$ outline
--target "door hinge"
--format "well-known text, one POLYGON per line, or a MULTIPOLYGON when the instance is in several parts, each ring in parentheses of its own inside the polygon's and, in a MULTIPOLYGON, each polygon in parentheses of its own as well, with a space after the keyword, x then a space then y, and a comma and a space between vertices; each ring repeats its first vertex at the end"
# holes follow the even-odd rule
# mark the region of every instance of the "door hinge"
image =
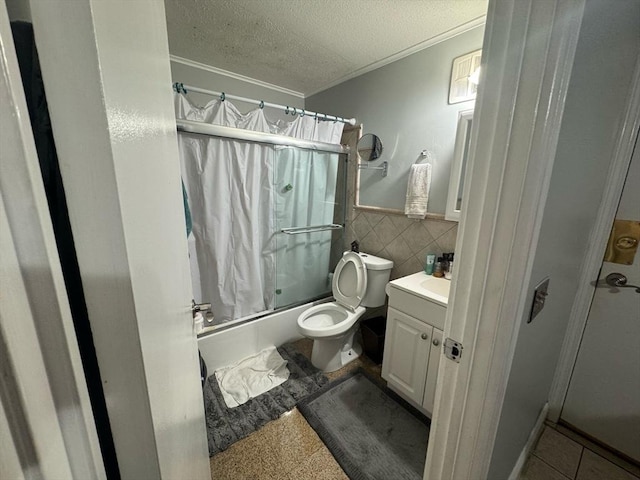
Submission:
POLYGON ((454 361, 454 362, 459 363, 463 348, 463 345, 459 342, 455 341, 450 338, 446 338, 443 345, 444 349, 444 353, 447 358, 454 361))

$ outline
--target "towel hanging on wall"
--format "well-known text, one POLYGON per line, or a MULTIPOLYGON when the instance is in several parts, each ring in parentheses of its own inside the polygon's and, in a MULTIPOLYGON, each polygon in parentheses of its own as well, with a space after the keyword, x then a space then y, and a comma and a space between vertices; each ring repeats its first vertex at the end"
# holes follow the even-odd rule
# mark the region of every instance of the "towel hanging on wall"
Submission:
POLYGON ((431 164, 413 164, 411 168, 408 181, 405 206, 405 213, 409 218, 420 219, 424 219, 426 215, 431 179, 431 164))

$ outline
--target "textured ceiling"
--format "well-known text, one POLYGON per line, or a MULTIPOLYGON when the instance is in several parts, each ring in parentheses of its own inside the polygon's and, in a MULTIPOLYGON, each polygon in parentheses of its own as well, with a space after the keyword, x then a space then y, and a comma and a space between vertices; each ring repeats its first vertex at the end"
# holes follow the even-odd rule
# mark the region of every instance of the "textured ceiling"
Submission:
POLYGON ((165 0, 170 53, 182 57, 307 94, 314 92, 368 66, 486 14, 488 0, 165 0))

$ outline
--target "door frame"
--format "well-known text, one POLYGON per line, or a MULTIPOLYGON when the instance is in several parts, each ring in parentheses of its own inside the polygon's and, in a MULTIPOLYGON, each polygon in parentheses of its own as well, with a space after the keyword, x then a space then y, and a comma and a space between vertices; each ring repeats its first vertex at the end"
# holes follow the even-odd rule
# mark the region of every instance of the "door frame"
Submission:
MULTIPOLYGON (((442 361, 439 370, 441 381, 438 386, 425 477, 432 480, 484 478, 487 474, 516 339, 517 323, 525 306, 528 292, 524 291, 530 273, 551 173, 558 136, 585 0, 558 0, 543 2, 532 0, 491 0, 489 7, 483 52, 483 80, 478 93, 469 167, 475 182, 465 182, 464 207, 459 229, 457 275, 452 284, 452 304, 448 310, 444 335, 461 341, 464 346, 461 362, 442 361)), ((103 20, 118 19, 114 7, 89 0, 73 4, 74 10, 48 7, 46 2, 32 2, 37 41, 39 34, 52 42, 48 48, 66 53, 59 61, 63 65, 83 44, 70 42, 61 49, 55 31, 60 25, 90 30, 96 16, 104 15, 103 20), (80 12, 85 17, 73 24, 80 12)), ((58 102, 60 112, 69 98, 77 100, 76 92, 89 93, 84 100, 95 108, 106 77, 114 74, 112 56, 95 67, 104 75, 59 77, 51 103, 58 102), (93 94, 87 84, 91 80, 98 86, 93 94)), ((100 212, 94 199, 87 205, 82 198, 71 195, 69 202, 74 230, 85 231, 78 239, 80 266, 89 272, 101 262, 80 253, 91 251, 91 227, 104 232, 104 224, 80 224, 82 211, 100 212)), ((130 224, 120 273, 133 277, 140 244, 146 238, 130 224)), ((105 139, 97 137, 105 129, 109 134, 100 148, 108 150, 120 148, 119 138, 109 143, 110 126, 118 135, 118 124, 88 119, 89 143, 101 144, 105 139)), ((112 302, 123 299, 132 316, 150 317, 145 311, 150 299, 140 299, 127 290, 110 292, 112 302)), ((123 201, 112 211, 116 216, 135 216, 141 210, 119 194, 134 187, 130 183, 113 184, 115 195, 123 201)), ((174 122, 160 123, 141 135, 164 137, 174 122)), ((66 122, 53 115, 54 127, 70 138, 81 133, 77 130, 64 130, 66 122)), ((143 364, 145 389, 155 388, 151 365, 143 364)), ((87 180, 67 168, 65 186, 87 180)), ((166 42, 166 27, 155 25, 156 42, 166 42)), ((99 118, 115 122, 120 111, 100 112, 99 118)), ((161 85, 168 76, 168 52, 163 74, 153 80, 161 85)), ((177 207, 180 191, 177 182, 170 190, 177 207)), ((94 52, 85 59, 94 63, 104 52, 94 52)), ((81 157, 85 153, 68 144, 72 156, 81 157)), ((126 28, 113 23, 112 32, 124 33, 126 28)), ((169 218, 177 226, 179 222, 171 206, 169 218)), ((70 64, 68 71, 78 71, 80 64, 70 64)), ((158 22, 161 13, 159 7, 152 17, 158 22)), ((114 164, 113 159, 106 158, 105 168, 114 164)), ((95 195, 105 194, 97 184, 95 195)), ((105 248, 103 253, 120 256, 105 248)), ((147 8, 136 3, 136 10, 147 8)), ((97 32, 105 33, 103 24, 97 32)))
POLYGON ((596 288, 594 284, 598 279, 606 247, 621 196, 634 149, 640 130, 640 57, 636 63, 623 123, 620 127, 613 157, 608 173, 602 200, 597 215, 595 224, 590 236, 587 251, 579 276, 578 289, 572 306, 568 325, 550 392, 548 420, 558 423, 569 387, 571 376, 577 359, 580 346, 587 322, 590 309, 596 288))
POLYGON ((527 1, 495 0, 490 2, 484 39, 481 80, 474 114, 468 171, 474 182, 464 182, 463 209, 456 248, 457 270, 452 285, 444 335, 464 345, 459 364, 446 359, 441 363, 424 478, 431 480, 469 480, 487 477, 516 343, 519 323, 529 298, 528 285, 550 181, 564 108, 585 4, 584 0, 527 1))
POLYGON ((0 167, 0 478, 41 478, 46 479, 69 478, 106 479, 106 475, 78 347, 38 160, 6 6, 3 1, 0 5, 0 137, 1 160, 0 167))

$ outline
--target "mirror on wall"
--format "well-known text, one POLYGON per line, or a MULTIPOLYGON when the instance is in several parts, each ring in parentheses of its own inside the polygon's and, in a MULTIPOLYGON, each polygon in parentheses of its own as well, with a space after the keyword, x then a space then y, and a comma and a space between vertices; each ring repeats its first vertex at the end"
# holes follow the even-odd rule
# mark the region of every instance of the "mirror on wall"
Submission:
POLYGON ((358 141, 357 146, 357 150, 361 160, 364 162, 369 162, 377 160, 381 156, 383 149, 382 142, 378 136, 374 134, 369 133, 362 136, 358 141))
POLYGON ((466 110, 459 113, 452 165, 446 206, 445 217, 446 220, 459 221, 462 203, 462 196, 464 188, 465 175, 467 170, 468 156, 473 115, 473 110, 466 110))
POLYGON ((382 142, 376 134, 364 134, 358 141, 357 146, 357 151, 361 161, 358 164, 358 170, 380 170, 382 177, 386 177, 388 172, 388 161, 381 162, 380 166, 372 166, 368 163, 379 159, 382 154, 383 148, 382 142))

